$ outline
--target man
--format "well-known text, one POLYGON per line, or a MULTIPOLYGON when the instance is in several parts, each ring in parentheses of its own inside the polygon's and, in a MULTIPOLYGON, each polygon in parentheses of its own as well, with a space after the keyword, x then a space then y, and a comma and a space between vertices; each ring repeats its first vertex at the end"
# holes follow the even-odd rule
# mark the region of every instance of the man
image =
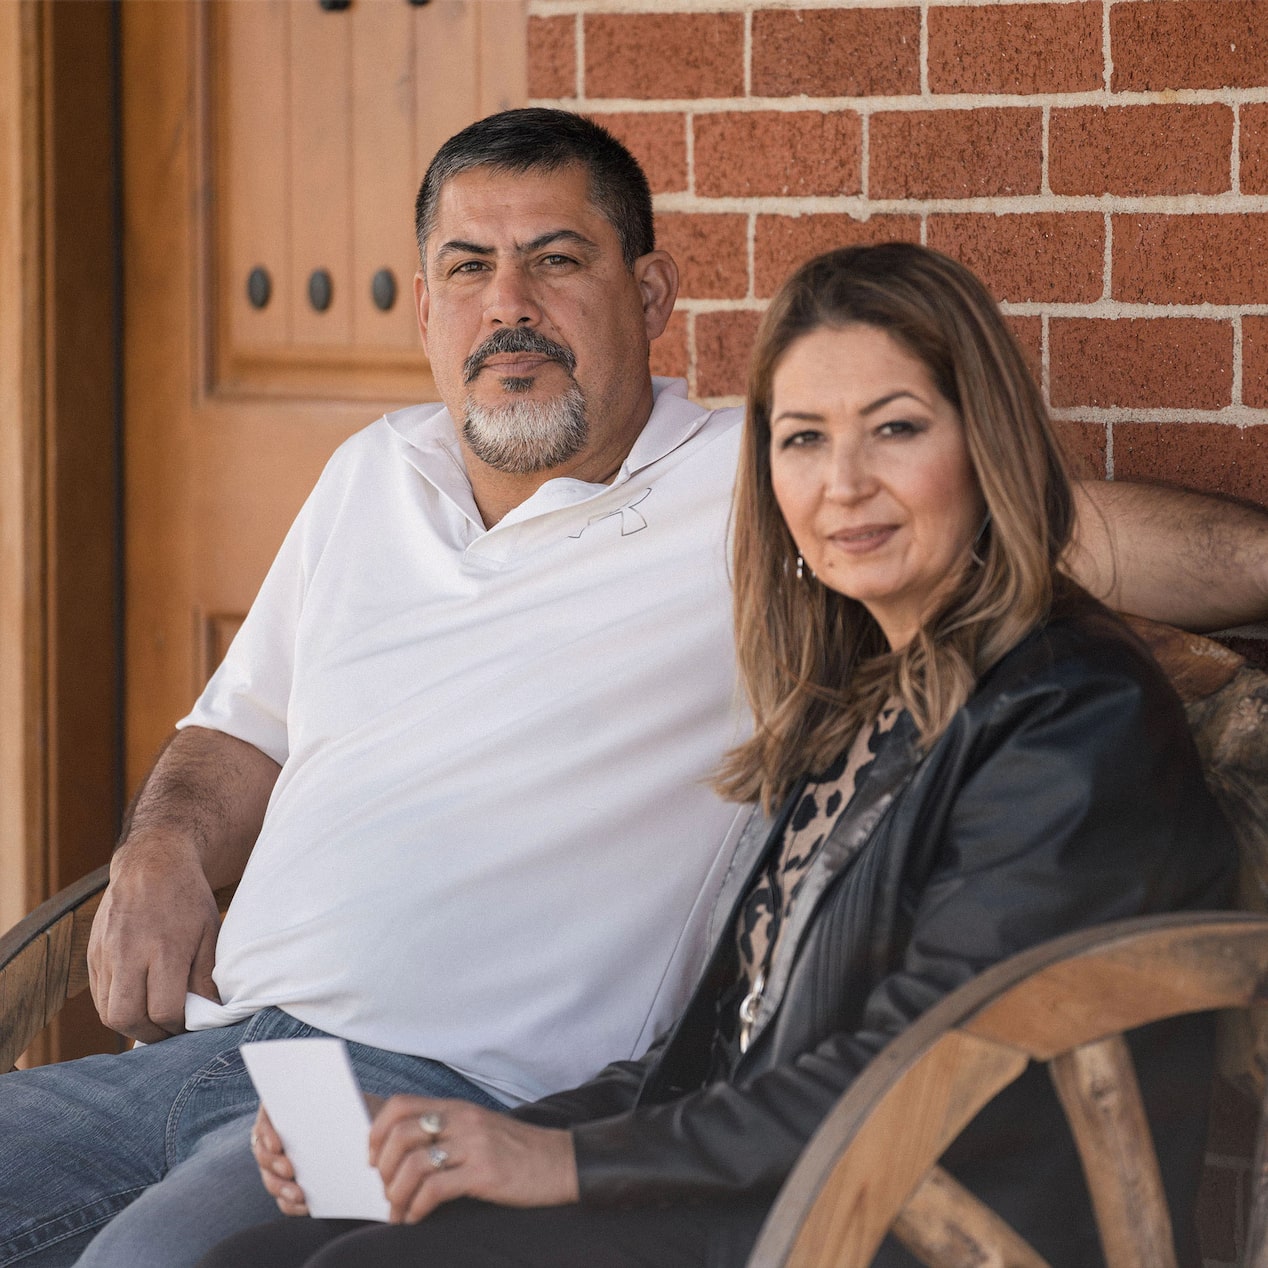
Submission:
MULTIPOLYGON (((484 119, 442 146, 419 192, 418 320, 444 405, 399 410, 352 439, 335 455, 288 537, 228 658, 154 767, 127 822, 89 949, 94 996, 105 1021, 151 1045, 130 1054, 12 1076, 1 1083, 0 1263, 70 1264, 102 1225, 82 1264, 184 1265, 234 1229, 277 1215, 258 1181, 246 1139, 256 1103, 237 1050, 244 1040, 327 1032, 345 1038, 366 1091, 414 1091, 508 1105, 574 1083, 611 1059, 639 1054, 685 998, 741 816, 708 793, 704 780, 743 724, 734 697, 724 539, 740 416, 690 405, 678 385, 652 384, 646 356, 675 303, 677 268, 654 244, 647 182, 628 153, 594 124, 562 112, 529 109, 484 119), (221 930, 211 889, 241 878, 221 930)), ((1268 607, 1268 578, 1233 582, 1264 524, 1230 511, 1236 525, 1209 531, 1230 575, 1229 590, 1192 615, 1220 622, 1268 607)), ((1110 530, 1142 537, 1212 508, 1201 499, 1120 508, 1096 490, 1110 530)), ((1095 583, 1111 575, 1107 533, 1090 517, 1078 568, 1095 583)), ((1131 561, 1110 597, 1140 607, 1128 583, 1151 572, 1131 561)), ((1172 564, 1157 588, 1175 598, 1184 564, 1172 564)))

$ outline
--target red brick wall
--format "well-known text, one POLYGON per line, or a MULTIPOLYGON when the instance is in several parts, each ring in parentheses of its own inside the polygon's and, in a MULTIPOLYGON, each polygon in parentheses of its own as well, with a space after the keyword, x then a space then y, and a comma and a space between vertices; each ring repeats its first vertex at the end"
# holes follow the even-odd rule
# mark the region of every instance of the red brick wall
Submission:
POLYGON ((757 317, 784 275, 801 259, 828 246, 893 237, 916 239, 958 256, 982 274, 1012 317, 1084 473, 1170 480, 1268 502, 1268 27, 1263 0, 1060 0, 1054 3, 885 3, 881 0, 826 0, 800 8, 771 0, 530 0, 530 94, 534 100, 593 113, 626 141, 647 167, 656 195, 660 241, 678 257, 684 281, 675 319, 653 353, 658 372, 685 374, 698 398, 738 400, 757 317))
MULTIPOLYGON (((531 99, 592 113, 626 141, 645 165, 655 191, 660 241, 678 258, 684 280, 675 318, 653 351, 656 371, 685 375, 699 399, 738 401, 757 318, 784 275, 805 256, 835 245, 897 237, 921 241, 960 257, 983 276, 1010 314, 1084 474, 1169 480, 1268 502, 1268 4, 1263 0, 1060 0, 1054 3, 885 3, 881 0, 827 0, 797 8, 781 0, 530 0, 529 61, 531 99)), ((1222 1100, 1204 1204, 1204 1242, 1209 1264, 1231 1263, 1246 1183, 1245 1108, 1222 1100)))

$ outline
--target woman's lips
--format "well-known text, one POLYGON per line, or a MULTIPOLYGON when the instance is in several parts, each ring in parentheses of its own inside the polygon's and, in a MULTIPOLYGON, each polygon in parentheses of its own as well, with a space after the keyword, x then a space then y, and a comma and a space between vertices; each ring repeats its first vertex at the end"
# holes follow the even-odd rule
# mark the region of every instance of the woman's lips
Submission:
POLYGON ((856 528, 842 529, 828 535, 828 540, 833 546, 844 553, 858 555, 867 554, 880 548, 889 542, 898 530, 897 525, 867 525, 856 528))

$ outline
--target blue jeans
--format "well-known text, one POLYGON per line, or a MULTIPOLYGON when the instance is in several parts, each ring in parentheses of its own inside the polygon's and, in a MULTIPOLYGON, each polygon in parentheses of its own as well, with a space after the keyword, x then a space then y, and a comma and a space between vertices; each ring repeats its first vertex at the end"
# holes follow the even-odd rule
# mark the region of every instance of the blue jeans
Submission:
MULTIPOLYGON (((249 1145, 249 1130, 259 1104, 237 1048, 243 1042, 323 1034, 276 1009, 268 1009, 234 1026, 185 1034, 117 1056, 102 1056, 0 1076, 0 1265, 52 1268, 78 1263, 95 1268, 183 1268, 194 1263, 219 1240, 247 1226, 282 1217, 261 1184, 249 1145)), ((459 1098, 500 1109, 488 1095, 446 1065, 351 1043, 347 1046, 362 1090, 384 1096, 399 1092, 459 1098)))

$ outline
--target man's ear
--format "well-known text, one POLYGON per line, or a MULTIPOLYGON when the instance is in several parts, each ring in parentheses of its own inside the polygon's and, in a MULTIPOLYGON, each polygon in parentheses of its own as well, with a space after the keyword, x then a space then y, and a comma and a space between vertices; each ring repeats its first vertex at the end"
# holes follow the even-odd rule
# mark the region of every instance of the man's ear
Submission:
POLYGON ((430 298, 425 279, 424 273, 420 270, 414 275, 414 295, 417 320, 424 350, 427 350, 427 329, 429 316, 430 298))
POLYGON ((679 283, 679 275, 676 263, 668 253, 662 250, 656 250, 641 257, 634 263, 633 273, 641 292, 648 342, 652 341, 663 332, 673 310, 679 283))

